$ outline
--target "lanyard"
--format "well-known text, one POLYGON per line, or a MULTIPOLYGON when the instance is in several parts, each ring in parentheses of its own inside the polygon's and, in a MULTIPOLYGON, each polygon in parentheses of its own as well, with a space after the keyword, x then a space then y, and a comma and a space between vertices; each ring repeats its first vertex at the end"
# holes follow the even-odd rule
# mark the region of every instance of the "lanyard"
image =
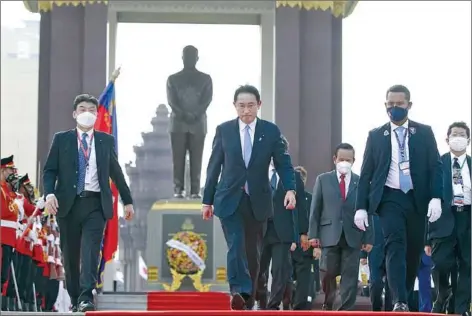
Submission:
POLYGON ((83 145, 82 141, 79 135, 79 133, 77 133, 77 138, 80 145, 80 147, 83 153, 86 164, 87 167, 89 162, 90 157, 91 149, 93 142, 94 133, 91 134, 90 139, 90 143, 86 151, 83 145))
POLYGON ((405 149, 406 141, 408 134, 408 129, 405 129, 403 140, 403 142, 401 143, 397 132, 395 130, 394 133, 399 147, 401 158, 402 158, 402 162, 406 161, 405 149))

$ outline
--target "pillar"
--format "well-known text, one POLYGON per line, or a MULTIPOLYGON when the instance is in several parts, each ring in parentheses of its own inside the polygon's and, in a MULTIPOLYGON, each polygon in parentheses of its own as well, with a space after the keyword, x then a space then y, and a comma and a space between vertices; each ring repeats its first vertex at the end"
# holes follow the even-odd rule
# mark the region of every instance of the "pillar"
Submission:
POLYGON ((276 8, 276 96, 275 121, 290 143, 289 148, 293 161, 294 166, 301 165, 307 169, 308 173, 307 191, 313 187, 317 175, 333 169, 332 157, 335 147, 342 141, 342 18, 335 18, 329 11, 313 10, 308 11, 287 7, 276 8))
POLYGON ((51 11, 41 13, 40 32, 39 92, 38 101, 38 145, 37 153, 39 164, 38 176, 42 175, 42 171, 53 136, 57 132, 67 130, 75 127, 75 123, 72 117, 74 96, 83 93, 89 93, 98 97, 106 85, 107 69, 107 7, 102 4, 89 4, 85 6, 54 6, 51 11))

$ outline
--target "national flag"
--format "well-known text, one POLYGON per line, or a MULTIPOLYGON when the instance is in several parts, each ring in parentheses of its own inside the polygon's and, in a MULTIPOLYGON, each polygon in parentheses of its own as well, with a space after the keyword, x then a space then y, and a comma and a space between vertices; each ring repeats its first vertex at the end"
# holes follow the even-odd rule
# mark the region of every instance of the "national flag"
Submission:
MULTIPOLYGON (((99 289, 103 287, 104 275, 104 270, 107 263, 114 258, 114 255, 118 248, 119 233, 118 214, 118 191, 114 183, 110 179, 110 184, 113 201, 113 218, 107 221, 102 241, 99 261, 97 283, 96 288, 99 289)), ((107 133, 114 136, 115 144, 115 150, 118 156, 117 120, 115 98, 115 80, 119 72, 115 72, 112 76, 112 78, 105 89, 102 93, 99 99, 99 104, 97 116, 97 120, 94 126, 95 130, 107 133)))

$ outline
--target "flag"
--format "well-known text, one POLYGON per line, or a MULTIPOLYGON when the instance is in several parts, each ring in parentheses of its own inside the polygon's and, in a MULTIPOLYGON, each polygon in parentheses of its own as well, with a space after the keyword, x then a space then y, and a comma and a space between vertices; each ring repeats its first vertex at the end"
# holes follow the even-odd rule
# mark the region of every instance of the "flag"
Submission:
POLYGON ((140 254, 139 259, 138 267, 139 269, 139 275, 145 280, 149 279, 148 278, 148 275, 146 263, 145 264, 144 260, 140 254))
MULTIPOLYGON (((107 263, 114 258, 114 255, 118 248, 119 231, 118 216, 118 191, 114 183, 110 179, 110 184, 113 201, 113 218, 107 221, 102 241, 99 261, 97 283, 96 288, 99 289, 103 287, 104 275, 104 270, 107 263)), ((115 88, 114 77, 108 84, 107 86, 100 96, 97 116, 97 120, 94 126, 95 130, 107 133, 114 136, 116 153, 118 154, 117 129, 117 121, 115 101, 115 88)))

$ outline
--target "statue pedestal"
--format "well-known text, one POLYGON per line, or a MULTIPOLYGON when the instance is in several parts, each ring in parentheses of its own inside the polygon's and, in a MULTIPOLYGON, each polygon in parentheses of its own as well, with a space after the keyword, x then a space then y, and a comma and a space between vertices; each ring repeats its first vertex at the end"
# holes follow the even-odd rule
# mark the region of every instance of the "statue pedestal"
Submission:
POLYGON ((171 199, 155 202, 148 214, 148 228, 146 256, 148 271, 157 271, 152 277, 148 276, 148 290, 185 291, 228 291, 226 281, 222 281, 222 271, 226 271, 226 252, 227 248, 219 221, 215 219, 211 221, 203 221, 201 214, 201 201, 189 199, 171 199), (204 270, 199 270, 192 260, 179 249, 169 247, 166 243, 172 239, 192 249, 205 262, 204 270))

